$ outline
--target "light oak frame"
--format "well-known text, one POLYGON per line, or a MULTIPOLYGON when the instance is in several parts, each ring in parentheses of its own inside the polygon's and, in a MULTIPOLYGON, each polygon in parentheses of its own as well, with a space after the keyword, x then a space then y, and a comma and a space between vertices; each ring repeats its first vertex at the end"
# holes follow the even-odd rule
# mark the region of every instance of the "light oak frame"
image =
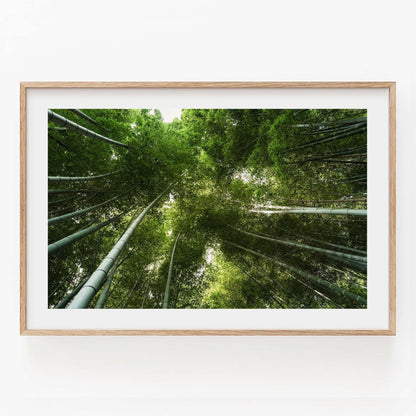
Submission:
POLYGON ((20 87, 20 335, 152 335, 170 335, 183 336, 198 335, 259 336, 282 335, 286 336, 303 335, 326 336, 331 335, 396 335, 396 329, 396 82, 391 82, 21 82, 20 87), (27 89, 40 89, 54 88, 139 88, 260 88, 380 88, 389 89, 389 328, 384 330, 371 329, 361 330, 339 330, 335 329, 325 330, 318 329, 292 330, 259 330, 255 329, 239 330, 163 330, 75 329, 70 330, 62 329, 28 329, 26 316, 27 312, 26 305, 27 301, 26 284, 27 275, 26 252, 26 234, 27 230, 26 217, 27 208, 26 193, 26 156, 27 152, 26 141, 27 126, 26 121, 26 95, 27 89))

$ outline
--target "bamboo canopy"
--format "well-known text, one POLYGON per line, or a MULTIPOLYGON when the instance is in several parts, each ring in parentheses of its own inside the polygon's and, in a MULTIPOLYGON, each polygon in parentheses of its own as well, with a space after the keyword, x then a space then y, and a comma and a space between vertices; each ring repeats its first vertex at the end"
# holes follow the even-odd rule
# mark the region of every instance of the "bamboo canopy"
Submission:
POLYGON ((48 296, 48 308, 64 309, 106 308, 187 309, 361 309, 367 308, 367 109, 319 109, 233 108, 181 109, 181 114, 171 121, 162 108, 96 108, 88 110, 60 109, 48 111, 48 296), (126 151, 117 150, 114 146, 125 147, 126 151))

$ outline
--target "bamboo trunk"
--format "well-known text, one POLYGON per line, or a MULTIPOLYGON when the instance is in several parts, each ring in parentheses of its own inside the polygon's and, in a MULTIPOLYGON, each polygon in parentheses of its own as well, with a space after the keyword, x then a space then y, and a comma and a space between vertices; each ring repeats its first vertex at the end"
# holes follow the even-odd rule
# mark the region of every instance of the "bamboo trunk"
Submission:
POLYGON ((121 214, 110 219, 100 223, 78 231, 55 242, 48 245, 48 255, 52 255, 57 251, 87 236, 104 227, 120 217, 125 214, 121 214))
POLYGON ((67 202, 72 201, 80 196, 78 195, 74 195, 74 196, 67 198, 57 200, 53 201, 49 201, 48 199, 48 205, 51 205, 59 203, 62 204, 67 202))
MULTIPOLYGON (((367 256, 367 252, 362 250, 357 249, 342 245, 336 244, 329 242, 320 240, 309 236, 305 236, 301 235, 299 239, 305 240, 318 242, 318 243, 341 249, 341 250, 354 252, 362 255, 367 256)), ((274 228, 290 234, 294 237, 295 233, 288 230, 282 227, 279 227, 275 226, 274 228)), ((341 238, 341 236, 337 236, 325 235, 333 238, 341 238)), ((262 234, 269 237, 274 237, 263 233, 262 234)))
POLYGON ((69 182, 75 182, 92 180, 105 177, 112 175, 117 172, 111 172, 109 173, 91 176, 75 177, 68 177, 52 176, 48 176, 48 182, 52 183, 69 182))
POLYGON ((351 260, 359 264, 361 264, 366 268, 367 262, 367 258, 364 256, 355 255, 321 248, 308 245, 289 240, 275 238, 257 234, 245 231, 235 227, 229 225, 229 227, 238 231, 244 234, 262 239, 268 241, 276 242, 282 244, 289 246, 295 247, 317 252, 321 254, 329 257, 338 259, 340 261, 347 261, 349 265, 351 260))
MULTIPOLYGON (((271 290, 270 290, 272 299, 277 303, 284 309, 287 309, 288 307, 286 303, 284 301, 275 291, 271 290)), ((268 288, 263 284, 263 283, 247 272, 242 268, 238 266, 238 267, 242 273, 250 279, 252 280, 258 285, 266 289, 268 288)))
POLYGON ((270 214, 298 213, 303 214, 323 214, 342 215, 346 215, 367 216, 367 209, 348 209, 334 208, 312 207, 305 207, 289 208, 283 207, 280 209, 271 210, 267 210, 268 207, 262 207, 262 209, 251 209, 250 212, 270 214))
POLYGON ((62 309, 66 307, 66 306, 80 290, 85 282, 86 282, 88 278, 85 278, 85 279, 81 281, 79 285, 61 300, 54 308, 55 309, 62 309))
POLYGON ((74 193, 82 194, 93 193, 103 193, 106 191, 100 190, 89 189, 75 190, 71 190, 73 189, 67 190, 53 189, 49 189, 48 192, 48 194, 55 194, 74 193))
POLYGON ((368 130, 365 126, 360 128, 352 129, 348 131, 318 139, 307 143, 306 144, 286 149, 280 153, 292 152, 306 148, 312 147, 333 141, 351 137, 364 133, 368 130))
POLYGON ((340 309, 344 309, 344 307, 343 307, 334 301, 330 298, 319 291, 315 289, 311 286, 305 282, 295 276, 294 274, 290 273, 289 274, 290 276, 298 282, 313 292, 319 296, 323 298, 328 302, 340 309))
POLYGON ((180 235, 179 233, 175 241, 172 252, 170 262, 168 275, 167 280, 164 297, 163 305, 163 309, 167 309, 168 307, 170 290, 170 286, 172 277, 173 267, 174 256, 175 254, 176 248, 180 235))
POLYGON ((121 143, 101 135, 79 125, 63 117, 58 114, 48 110, 48 120, 60 126, 65 127, 70 130, 78 133, 84 136, 88 137, 107 143, 117 146, 128 148, 128 145, 121 143))
POLYGON ((156 203, 174 184, 171 184, 148 205, 136 219, 133 223, 122 236, 101 263, 68 307, 72 309, 77 308, 86 308, 89 304, 94 296, 100 289, 104 283, 109 271, 125 246, 138 225, 139 225, 147 213, 156 203))
POLYGON ((304 239, 312 241, 315 241, 322 244, 326 245, 346 251, 354 252, 355 253, 360 254, 366 257, 367 255, 366 251, 361 250, 345 246, 331 243, 316 239, 305 237, 301 237, 304 239))
POLYGON ((101 293, 99 297, 95 306, 95 309, 99 309, 104 308, 104 306, 107 300, 109 293, 112 281, 115 273, 118 268, 119 259, 118 258, 116 262, 108 274, 101 293))
POLYGON ((101 125, 95 120, 87 115, 81 111, 77 109, 70 109, 73 113, 84 119, 97 126, 103 129, 103 130, 110 131, 109 129, 101 125))
POLYGON ((290 162, 285 162, 285 164, 297 164, 309 162, 314 161, 319 161, 324 160, 330 157, 342 156, 347 155, 351 155, 355 154, 355 152, 363 150, 367 148, 367 145, 362 145, 364 146, 360 146, 352 148, 347 150, 330 153, 325 154, 321 154, 303 158, 304 159, 300 159, 290 162))
MULTIPOLYGON (((112 289, 110 293, 110 288, 114 278, 115 273, 122 264, 136 251, 136 247, 132 250, 122 259, 119 258, 113 267, 108 274, 108 276, 104 284, 104 286, 99 298, 95 306, 95 309, 104 308, 106 302, 112 292, 112 289)), ((114 284, 113 288, 113 290, 115 286, 114 284)))
POLYGON ((355 124, 363 123, 367 121, 367 117, 361 117, 357 118, 349 119, 345 120, 341 120, 325 121, 321 123, 317 123, 301 124, 290 126, 293 127, 303 128, 306 127, 318 127, 321 128, 317 130, 318 133, 321 132, 325 131, 327 129, 342 128, 342 126, 354 125, 355 124))
POLYGON ((308 132, 308 134, 313 135, 325 134, 332 133, 340 133, 345 132, 353 128, 365 127, 367 123, 366 121, 364 122, 350 123, 349 125, 335 126, 329 128, 313 130, 308 132))
POLYGON ((73 218, 89 212, 94 210, 104 205, 117 199, 120 196, 116 196, 116 197, 110 199, 99 204, 83 209, 69 213, 56 217, 48 219, 48 225, 52 225, 53 224, 58 223, 67 219, 73 218))
POLYGON ((149 292, 149 288, 151 280, 150 275, 147 280, 147 282, 146 286, 144 290, 143 296, 140 308, 142 309, 144 308, 144 304, 147 296, 149 292))
POLYGON ((229 241, 225 240, 224 241, 236 247, 263 258, 267 260, 271 261, 280 266, 287 269, 296 274, 310 281, 312 281, 328 288, 342 295, 363 305, 367 306, 367 300, 359 295, 354 294, 331 283, 314 275, 299 269, 293 266, 275 259, 267 256, 262 253, 255 251, 229 241))
POLYGON ((130 299, 139 281, 141 276, 142 276, 143 272, 137 277, 137 278, 128 296, 126 300, 121 308, 122 309, 123 309, 127 306, 128 302, 130 299))

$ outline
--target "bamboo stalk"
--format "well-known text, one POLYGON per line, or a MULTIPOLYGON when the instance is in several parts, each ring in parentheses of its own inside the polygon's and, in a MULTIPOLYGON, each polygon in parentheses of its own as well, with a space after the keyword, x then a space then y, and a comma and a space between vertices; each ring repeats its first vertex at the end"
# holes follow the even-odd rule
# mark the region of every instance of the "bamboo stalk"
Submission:
POLYGON ((108 200, 96 205, 83 209, 69 213, 56 217, 55 217, 48 219, 48 225, 52 225, 53 224, 58 223, 67 219, 73 218, 89 212, 92 211, 117 199, 120 196, 116 196, 108 200))
POLYGON ((121 308, 122 309, 123 309, 127 306, 128 302, 130 299, 143 273, 143 270, 137 278, 126 300, 121 308))
POLYGON ((304 244, 289 240, 274 238, 276 237, 270 237, 249 232, 227 224, 231 228, 240 232, 244 234, 265 240, 275 242, 289 246, 301 248, 308 250, 317 252, 324 255, 339 259, 341 261, 347 260, 365 264, 367 264, 367 258, 364 256, 362 256, 325 249, 304 244))
POLYGON ((75 182, 92 180, 109 176, 114 174, 117 172, 111 172, 109 173, 91 176, 75 177, 68 177, 52 176, 48 176, 48 182, 52 183, 69 182, 75 182))
POLYGON ((94 132, 75 123, 63 117, 58 114, 48 110, 48 120, 60 126, 65 127, 72 131, 76 132, 84 136, 88 137, 107 143, 117 146, 128 148, 128 145, 121 143, 99 134, 94 132))
POLYGON ((367 210, 365 209, 328 208, 318 207, 307 207, 287 208, 283 207, 280 209, 267 210, 268 207, 261 207, 265 209, 251 209, 250 212, 270 214, 291 214, 295 213, 306 214, 321 214, 344 215, 367 216, 367 210))
POLYGON ((109 131, 112 131, 107 128, 98 123, 98 122, 81 111, 77 109, 70 109, 73 113, 95 125, 106 131, 111 132, 109 131))
POLYGON ((78 231, 55 242, 48 245, 48 255, 52 255, 57 251, 85 237, 106 226, 115 220, 119 218, 124 214, 119 215, 98 224, 89 227, 78 231))
POLYGON ((350 131, 334 135, 335 136, 329 136, 310 142, 307 143, 303 145, 296 146, 291 148, 285 149, 280 153, 284 154, 283 153, 291 152, 299 150, 306 148, 312 147, 333 141, 351 137, 364 133, 367 131, 367 127, 362 127, 355 130, 350 131))
POLYGON ((114 246, 85 284, 84 286, 73 300, 69 306, 70 309, 79 308, 86 308, 89 304, 94 296, 100 289, 104 283, 108 273, 114 263, 127 243, 134 231, 141 222, 147 213, 156 203, 174 184, 173 182, 149 204, 136 219, 114 246))
POLYGON ((164 297, 163 304, 163 309, 167 309, 168 307, 169 299, 170 287, 173 269, 173 262, 177 244, 180 237, 179 233, 175 241, 172 252, 170 262, 168 275, 167 280, 164 297))
POLYGON ((293 266, 275 259, 267 256, 262 253, 255 251, 229 241, 223 240, 227 243, 260 257, 273 262, 278 265, 291 271, 296 274, 297 274, 306 279, 314 282, 331 289, 336 292, 349 298, 363 305, 367 306, 367 300, 359 295, 354 294, 331 283, 314 275, 299 269, 293 266))
POLYGON ((49 189, 48 192, 48 194, 57 194, 74 193, 78 194, 97 193, 103 193, 106 191, 100 190, 91 189, 75 190, 67 190, 53 189, 49 189))
POLYGON ((63 309, 73 298, 80 290, 85 282, 87 281, 88 277, 84 279, 76 286, 77 287, 73 290, 60 301, 58 303, 54 308, 55 309, 63 309))

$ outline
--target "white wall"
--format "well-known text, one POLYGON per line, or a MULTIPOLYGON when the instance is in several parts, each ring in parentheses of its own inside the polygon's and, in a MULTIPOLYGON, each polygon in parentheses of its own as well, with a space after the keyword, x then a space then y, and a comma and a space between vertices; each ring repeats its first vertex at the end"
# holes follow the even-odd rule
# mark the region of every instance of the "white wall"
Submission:
POLYGON ((411 1, 261 1, 106 1, 1 1, 0 16, 1 189, 4 197, 1 205, 2 231, 1 246, 2 274, 0 381, 4 383, 0 391, 0 409, 4 415, 129 414, 249 414, 281 411, 285 414, 334 415, 416 415, 416 392, 414 352, 416 348, 415 308, 412 303, 415 224, 415 128, 416 88, 414 42, 416 33, 411 1), (348 337, 273 337, 269 338, 173 337, 71 337, 19 337, 18 331, 18 159, 19 115, 18 82, 25 80, 115 80, 119 81, 178 80, 397 80, 398 164, 398 223, 397 238, 398 306, 397 337, 348 337))

